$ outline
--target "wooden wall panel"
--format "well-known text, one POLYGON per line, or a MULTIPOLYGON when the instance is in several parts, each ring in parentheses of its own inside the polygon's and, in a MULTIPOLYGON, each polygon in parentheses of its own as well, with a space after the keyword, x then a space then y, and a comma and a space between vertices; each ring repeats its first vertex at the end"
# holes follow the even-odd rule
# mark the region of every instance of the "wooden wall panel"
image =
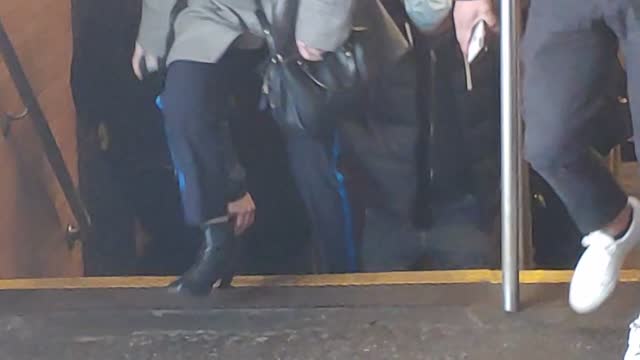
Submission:
MULTIPOLYGON (((63 239, 66 225, 74 222, 65 199, 49 166, 30 119, 28 118, 14 124, 10 137, 0 140, 0 263, 0 278, 27 277, 75 276, 82 274, 82 262, 80 245, 70 250, 63 239)), ((60 0, 21 0, 0 2, 0 18, 6 28, 44 111, 74 179, 77 179, 76 161, 75 114, 70 92, 69 79, 72 40, 69 2, 60 0)), ((0 113, 21 111, 22 106, 4 64, 0 60, 0 113)))

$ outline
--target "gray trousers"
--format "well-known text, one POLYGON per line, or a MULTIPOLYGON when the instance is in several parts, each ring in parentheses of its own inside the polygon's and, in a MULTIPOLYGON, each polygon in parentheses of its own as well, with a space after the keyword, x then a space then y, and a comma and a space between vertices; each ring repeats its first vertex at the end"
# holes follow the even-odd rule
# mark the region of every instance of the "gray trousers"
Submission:
MULTIPOLYGON (((600 160, 589 150, 594 127, 592 123, 596 119, 604 98, 601 94, 609 77, 610 65, 620 46, 625 54, 631 109, 635 130, 640 128, 640 0, 532 0, 527 27, 523 43, 524 96, 525 140, 525 151, 527 159, 554 189, 565 204, 574 220, 582 232, 589 233, 598 229, 611 222, 627 203, 627 197, 600 160)), ((640 144, 637 131, 634 136, 635 144, 640 144)))

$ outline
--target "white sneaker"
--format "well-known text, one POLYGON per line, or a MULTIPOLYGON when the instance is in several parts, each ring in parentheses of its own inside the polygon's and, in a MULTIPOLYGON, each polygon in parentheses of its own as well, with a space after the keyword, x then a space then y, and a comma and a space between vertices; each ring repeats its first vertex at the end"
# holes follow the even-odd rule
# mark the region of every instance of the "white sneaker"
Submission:
POLYGON ((603 232, 597 231, 588 235, 583 239, 582 244, 587 248, 580 259, 574 273, 570 286, 569 302, 574 311, 581 313, 588 313, 598 309, 612 293, 616 286, 621 268, 626 256, 640 241, 640 203, 637 199, 630 197, 629 204, 633 210, 632 220, 628 231, 621 239, 617 240, 603 232))
POLYGON ((625 354, 624 360, 640 360, 640 317, 634 321, 629 327, 630 329, 629 333, 628 346, 627 350, 625 354))

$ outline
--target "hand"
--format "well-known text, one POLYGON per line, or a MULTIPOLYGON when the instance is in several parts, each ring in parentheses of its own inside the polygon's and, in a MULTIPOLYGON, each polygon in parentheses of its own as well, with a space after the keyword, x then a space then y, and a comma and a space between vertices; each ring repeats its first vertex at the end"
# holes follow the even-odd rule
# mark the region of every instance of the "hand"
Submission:
POLYGON ((323 55, 325 51, 307 46, 306 44, 300 41, 295 42, 297 43, 298 50, 300 54, 305 60, 312 61, 320 61, 323 59, 323 55))
POLYGON ((132 59, 132 67, 135 74, 138 79, 141 80, 145 77, 141 68, 141 62, 144 57, 148 71, 150 69, 157 69, 159 65, 158 59, 145 51, 139 43, 136 43, 134 53, 132 59))
POLYGON ((141 80, 143 79, 143 75, 140 66, 142 58, 145 56, 145 52, 141 45, 140 44, 136 42, 135 47, 135 48, 132 59, 132 67, 135 74, 138 79, 141 80))
POLYGON ((497 31, 497 18, 493 4, 493 0, 462 0, 455 1, 453 13, 454 23, 457 39, 463 54, 466 60, 468 54, 469 42, 472 34, 473 28, 480 20, 484 20, 487 24, 489 30, 497 31))
POLYGON ((230 220, 234 222, 234 231, 236 235, 242 235, 248 228, 252 226, 255 220, 255 213, 256 207, 251 195, 248 193, 240 199, 228 204, 228 213, 230 220))

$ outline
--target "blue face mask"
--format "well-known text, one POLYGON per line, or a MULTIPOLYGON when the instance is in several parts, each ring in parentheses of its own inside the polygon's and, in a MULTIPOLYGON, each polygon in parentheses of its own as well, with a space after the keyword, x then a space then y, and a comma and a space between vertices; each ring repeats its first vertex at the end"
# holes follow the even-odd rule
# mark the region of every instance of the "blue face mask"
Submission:
POLYGON ((433 31, 448 17, 453 5, 453 0, 404 0, 405 9, 408 15, 417 28, 423 31, 433 31))

